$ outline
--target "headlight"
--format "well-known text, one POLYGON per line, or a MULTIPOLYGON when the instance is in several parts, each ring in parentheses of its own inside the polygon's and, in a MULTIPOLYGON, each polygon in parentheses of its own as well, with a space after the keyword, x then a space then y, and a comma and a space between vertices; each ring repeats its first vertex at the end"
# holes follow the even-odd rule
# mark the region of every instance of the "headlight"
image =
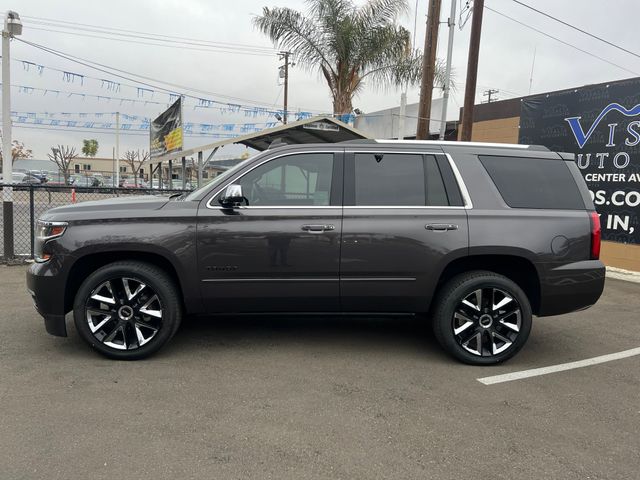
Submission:
POLYGON ((36 229, 35 234, 36 238, 35 253, 35 262, 45 262, 50 259, 51 255, 43 252, 43 248, 46 242, 52 239, 57 238, 63 235, 68 225, 67 222, 55 222, 38 220, 36 224, 36 229))

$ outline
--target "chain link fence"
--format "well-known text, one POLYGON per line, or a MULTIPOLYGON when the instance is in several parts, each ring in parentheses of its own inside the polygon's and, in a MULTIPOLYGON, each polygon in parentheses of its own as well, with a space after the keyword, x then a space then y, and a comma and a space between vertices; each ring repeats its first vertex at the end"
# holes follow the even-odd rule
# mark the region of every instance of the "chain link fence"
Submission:
MULTIPOLYGON (((53 208, 74 203, 134 195, 169 195, 175 193, 184 193, 184 190, 97 187, 93 188, 74 188, 66 186, 33 185, 13 186, 13 232, 8 233, 13 240, 15 260, 22 260, 32 259, 34 254, 35 228, 35 222, 46 211, 53 208)), ((0 260, 5 261, 14 260, 5 257, 5 210, 3 207, 0 211, 0 260)), ((4 194, 4 189, 11 186, 0 184, 0 196, 4 194)))

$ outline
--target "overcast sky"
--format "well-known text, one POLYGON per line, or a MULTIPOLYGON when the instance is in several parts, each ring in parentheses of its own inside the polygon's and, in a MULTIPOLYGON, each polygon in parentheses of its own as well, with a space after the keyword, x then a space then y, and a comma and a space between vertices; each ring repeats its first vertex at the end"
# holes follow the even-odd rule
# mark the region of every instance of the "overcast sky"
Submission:
MULTIPOLYGON (((150 83, 168 82, 207 92, 199 97, 242 104, 281 105, 282 95, 277 76, 279 61, 275 53, 260 55, 161 47, 46 31, 60 28, 34 23, 34 17, 236 44, 272 47, 269 40, 253 28, 251 20, 265 6, 286 6, 302 10, 307 7, 302 0, 244 0, 235 2, 203 0, 111 0, 107 2, 68 0, 16 0, 12 2, 3 1, 1 11, 15 10, 23 17, 24 29, 22 39, 153 79, 150 83), (222 95, 240 99, 227 101, 222 95)), ((529 94, 534 50, 536 54, 531 93, 537 93, 640 75, 640 59, 597 41, 552 21, 509 0, 486 0, 487 6, 625 68, 619 68, 546 37, 485 9, 478 77, 478 102, 487 88, 500 89, 499 99, 529 94)), ((12 110, 22 112, 120 112, 132 115, 154 117, 164 109, 162 105, 99 100, 90 97, 44 94, 45 89, 117 97, 140 98, 137 89, 122 86, 120 92, 109 92, 102 83, 89 77, 104 78, 129 83, 14 41, 12 45, 12 58, 29 61, 45 67, 43 71, 12 61, 12 84, 44 89, 27 93, 16 87, 12 89, 12 110), (53 68, 85 75, 84 84, 77 78, 71 79, 53 68)), ((636 0, 582 1, 524 0, 535 7, 633 51, 637 50, 637 31, 624 27, 625 19, 640 18, 640 3, 636 0)), ((60 143, 81 147, 82 138, 97 138, 100 143, 99 156, 110 156, 115 142, 113 134, 26 129, 16 125, 12 135, 33 149, 35 158, 44 158, 52 145, 60 143)), ((290 109, 331 112, 330 92, 317 73, 294 68, 290 72, 290 109)), ((458 87, 452 98, 450 118, 457 118, 463 96, 470 28, 470 19, 462 31, 456 28, 453 61, 458 87)), ((194 101, 188 101, 184 111, 185 122, 220 123, 269 122, 275 119, 224 113, 218 110, 193 108, 194 101)), ((366 113, 399 104, 400 90, 378 91, 367 88, 352 104, 366 113)), ((412 31, 417 17, 416 44, 423 48, 427 0, 417 1, 410 0, 411 12, 398 20, 412 31)), ((148 148, 148 135, 122 135, 121 152, 129 148, 148 148)), ((448 32, 445 24, 440 28, 438 56, 444 59, 448 32)), ((216 140, 204 137, 187 137, 186 146, 205 144, 216 140)), ((168 96, 156 91, 152 96, 147 92, 143 98, 165 102, 168 96)), ((451 5, 449 0, 443 0, 441 19, 446 22, 451 5)), ((418 88, 408 90, 408 102, 418 102, 418 88)))

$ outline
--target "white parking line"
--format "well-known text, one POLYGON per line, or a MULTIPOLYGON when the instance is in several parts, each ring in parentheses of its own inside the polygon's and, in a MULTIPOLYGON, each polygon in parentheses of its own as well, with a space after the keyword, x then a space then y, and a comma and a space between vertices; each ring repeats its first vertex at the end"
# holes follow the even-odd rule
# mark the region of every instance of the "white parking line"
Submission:
POLYGON ((526 370, 517 372, 480 378, 476 379, 481 383, 487 385, 491 385, 538 376, 574 369, 585 367, 621 359, 633 356, 640 355, 640 347, 632 349, 573 362, 526 370))

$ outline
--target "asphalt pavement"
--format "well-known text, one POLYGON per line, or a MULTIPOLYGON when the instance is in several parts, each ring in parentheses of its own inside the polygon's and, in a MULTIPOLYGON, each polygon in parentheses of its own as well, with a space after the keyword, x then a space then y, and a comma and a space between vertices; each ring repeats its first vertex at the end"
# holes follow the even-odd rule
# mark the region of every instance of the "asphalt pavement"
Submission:
POLYGON ((427 329, 417 321, 402 319, 246 318, 188 319, 171 343, 148 361, 120 362, 103 359, 83 344, 69 321, 69 338, 49 337, 26 292, 23 267, 0 267, 0 478, 5 479, 345 479, 637 479, 640 475, 640 356, 493 385, 483 385, 478 378, 576 361, 640 347, 640 284, 608 279, 604 298, 588 311, 536 320, 528 343, 515 359, 497 367, 471 367, 455 362, 441 351, 427 329))

